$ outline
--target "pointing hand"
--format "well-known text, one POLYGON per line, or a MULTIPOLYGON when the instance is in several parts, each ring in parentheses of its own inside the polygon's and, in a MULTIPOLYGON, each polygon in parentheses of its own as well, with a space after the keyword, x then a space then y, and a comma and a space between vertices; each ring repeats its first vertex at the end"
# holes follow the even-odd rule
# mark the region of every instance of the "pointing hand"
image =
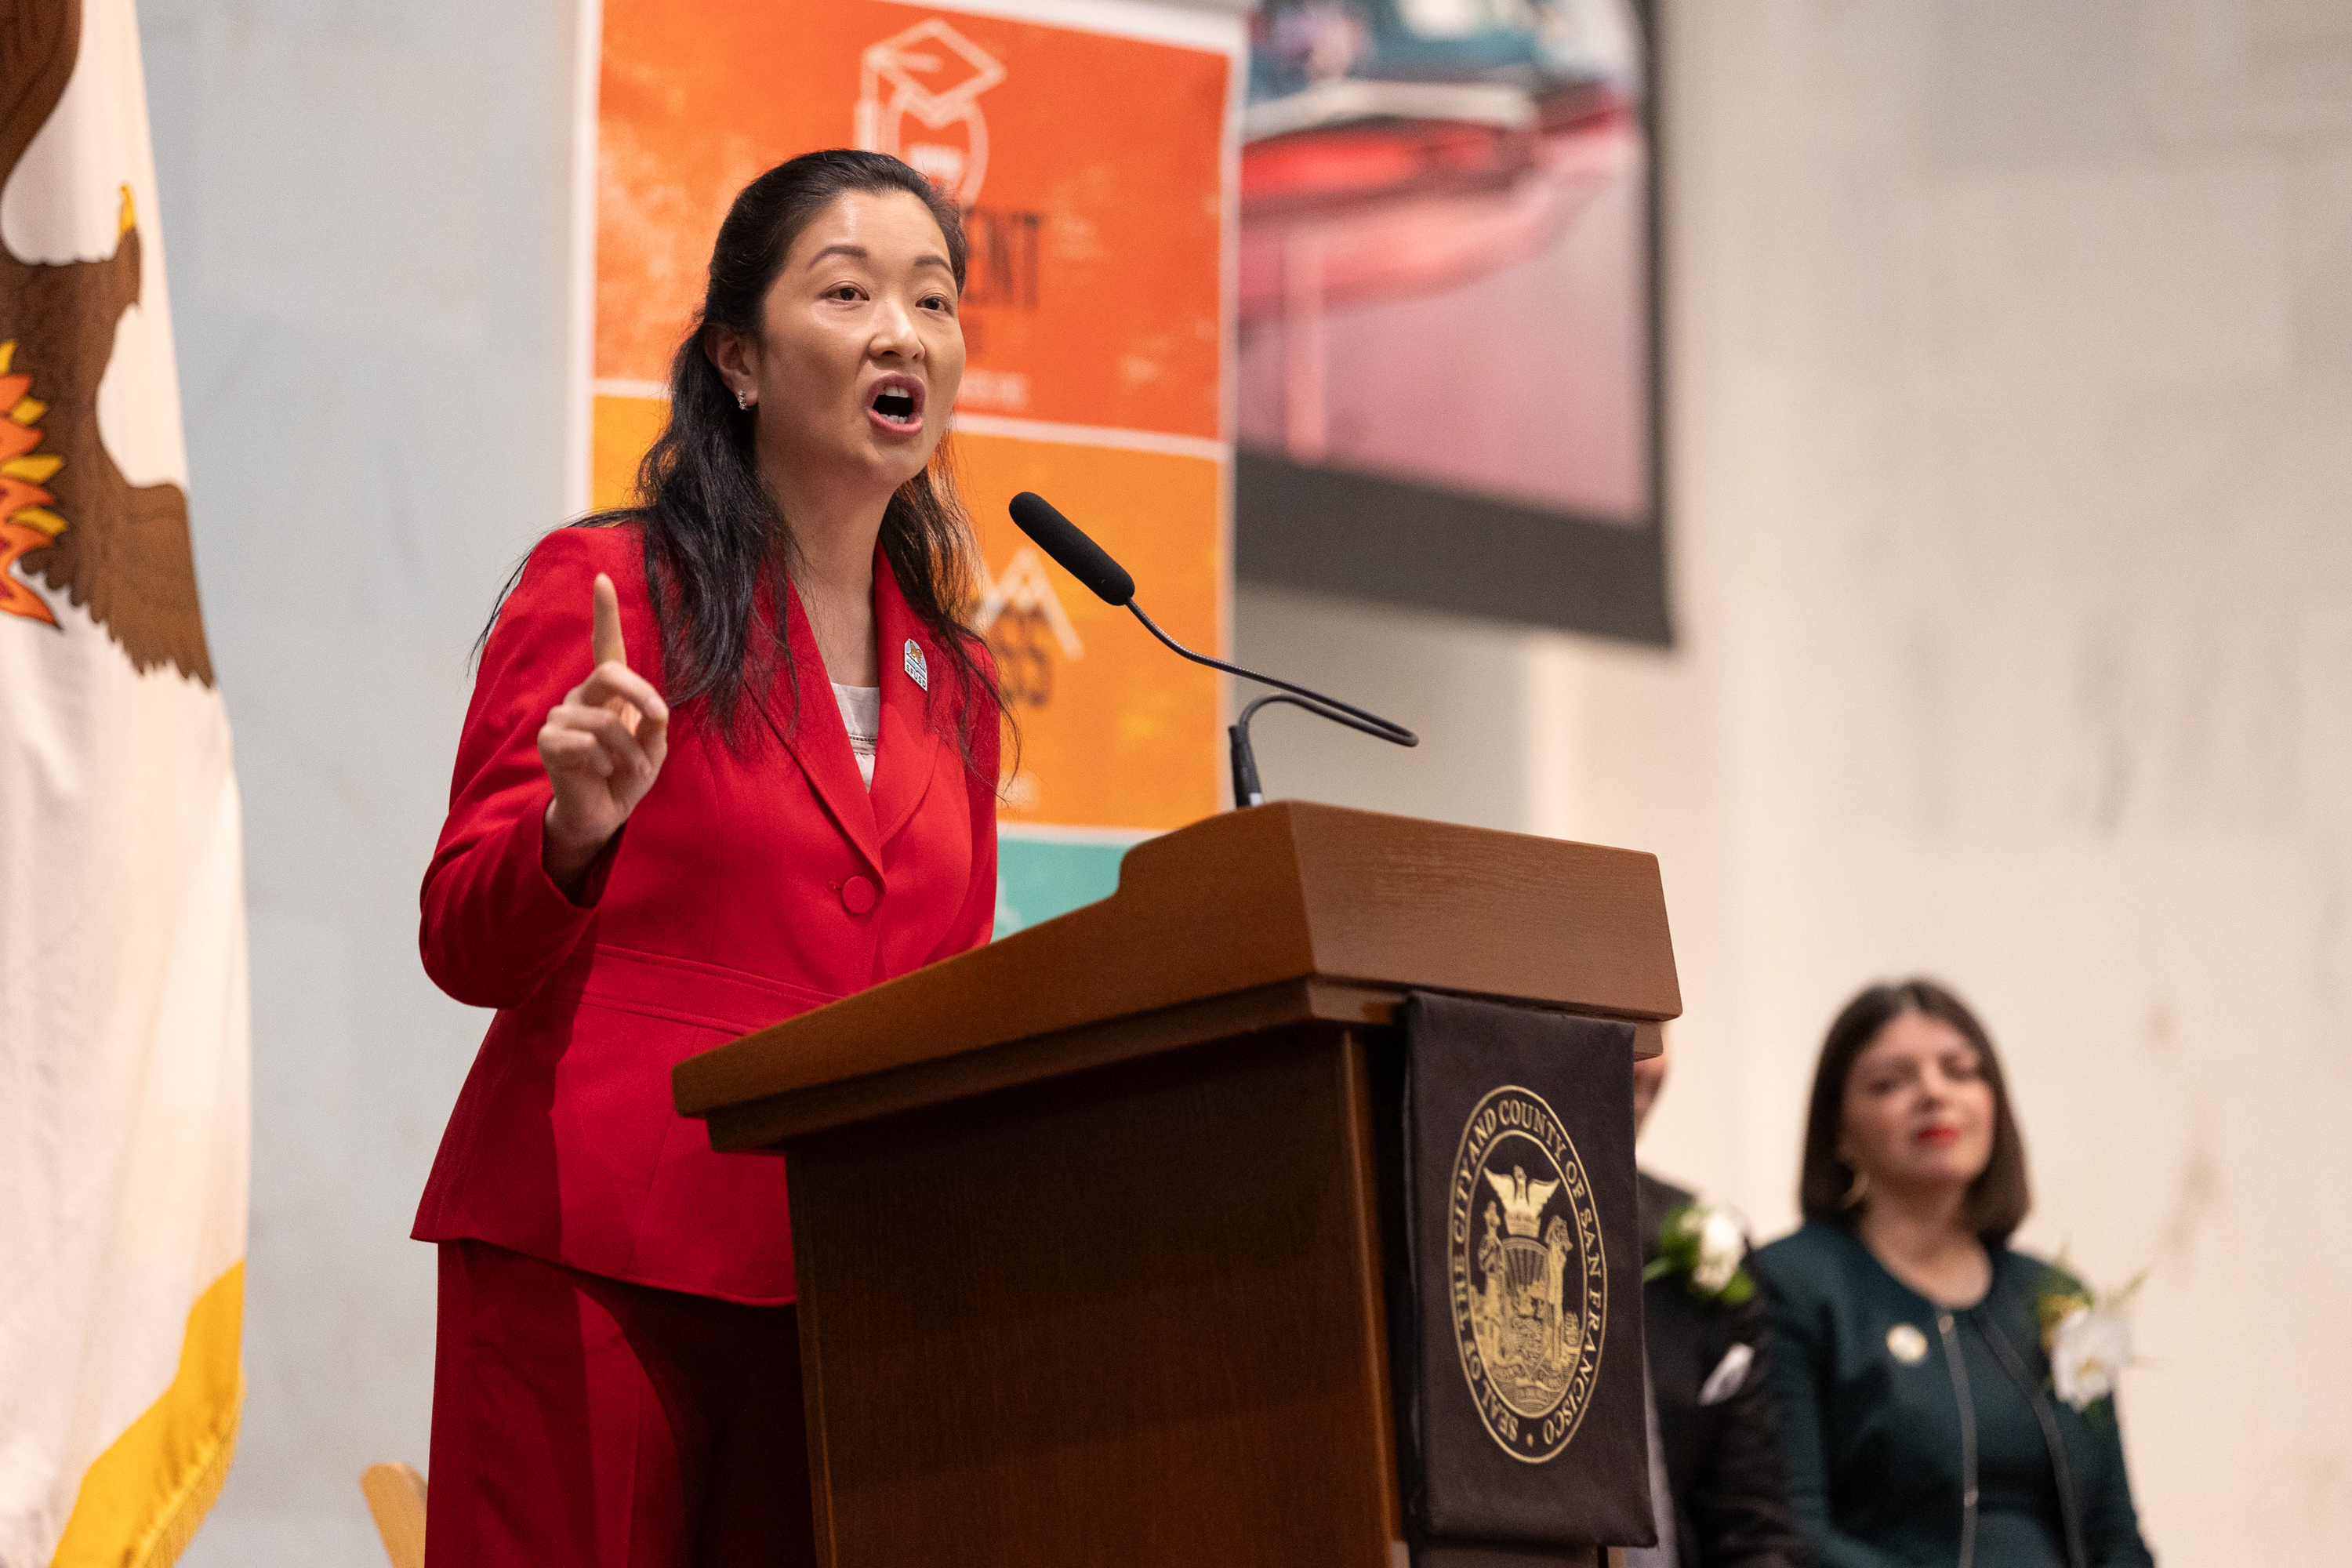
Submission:
POLYGON ((576 895, 586 870, 650 789, 666 756, 668 710, 658 692, 628 667, 615 588, 607 574, 598 574, 592 591, 592 670, 551 712, 538 735, 538 747, 554 794, 545 818, 543 863, 551 879, 569 895, 576 895))

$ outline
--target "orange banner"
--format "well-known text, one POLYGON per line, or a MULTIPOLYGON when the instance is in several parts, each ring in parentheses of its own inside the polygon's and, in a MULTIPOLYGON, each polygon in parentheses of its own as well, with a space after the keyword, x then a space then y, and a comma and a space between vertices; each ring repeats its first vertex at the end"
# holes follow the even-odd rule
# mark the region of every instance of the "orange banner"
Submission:
POLYGON ((1213 650, 1223 643, 1229 569, 1223 521, 1230 464, 1223 409, 1230 100, 1241 69, 1239 23, 1172 7, 1125 5, 1097 30, 1019 19, 1017 0, 974 12, 878 0, 708 0, 689 9, 649 0, 604 0, 598 100, 591 473, 592 505, 627 505, 637 462, 667 417, 660 385, 698 307, 711 239, 737 190, 767 168, 803 151, 853 144, 897 153, 957 195, 966 210, 971 258, 962 314, 969 360, 947 458, 980 531, 990 582, 971 616, 999 654, 1022 736, 1020 771, 1006 783, 1003 821, 1087 830, 1156 830, 1181 825, 1218 808, 1220 721, 1215 677, 1179 660, 1038 554, 1006 520, 1004 503, 1024 488, 1050 498, 1134 572, 1140 601, 1178 638, 1213 650))
POLYGON ((1196 820, 1217 810, 1219 718, 1216 677, 1165 650, 1124 610, 1105 604, 1045 559, 1006 516, 1010 498, 1025 489, 1046 496, 1095 537, 1141 584, 1138 597, 1171 636, 1192 647, 1215 649, 1220 641, 1219 603, 1225 565, 1217 519, 1222 475, 1219 463, 1192 457, 962 434, 953 459, 965 500, 976 519, 993 582, 976 618, 989 637, 1021 729, 1018 773, 1010 780, 1000 813, 1004 820, 1094 826, 1168 827, 1196 820))
POLYGON ((734 194, 763 170, 801 151, 861 143, 899 154, 955 192, 966 208, 973 251, 964 313, 971 367, 961 407, 1061 423, 1221 437, 1221 237, 1229 56, 1156 42, 875 0, 709 0, 687 8, 660 0, 606 0, 600 106, 595 376, 658 382, 700 299, 710 240, 734 194))

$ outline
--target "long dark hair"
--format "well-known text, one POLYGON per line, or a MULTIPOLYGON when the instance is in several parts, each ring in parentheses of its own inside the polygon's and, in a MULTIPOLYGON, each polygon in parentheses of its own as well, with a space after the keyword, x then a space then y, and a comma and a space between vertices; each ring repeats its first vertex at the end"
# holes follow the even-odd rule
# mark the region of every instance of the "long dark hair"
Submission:
POLYGON ((2031 1199, 2022 1140, 2011 1104, 2000 1059, 1983 1026, 1955 993, 1930 979, 1914 978, 1895 984, 1872 984, 1850 1001, 1829 1027, 1813 1082, 1800 1181, 1800 1205, 1806 1217, 1852 1226, 1856 1215, 1848 1199, 1856 1173, 1840 1156, 1845 1092, 1856 1059, 1891 1021, 1906 1013, 1919 1013, 1950 1025, 1975 1047, 1981 1071, 1992 1093, 1994 1111, 1992 1145, 1986 1167, 1968 1189, 1970 1229, 1990 1245, 2003 1246, 2029 1213, 2031 1199))
MULTIPOLYGON (((698 703, 730 749, 739 743, 739 710, 748 691, 756 706, 781 665, 796 705, 783 727, 797 721, 797 689, 785 620, 783 584, 794 562, 793 530, 761 480, 754 442, 756 414, 740 409, 705 350, 720 329, 755 341, 762 330, 765 298, 796 237, 830 204, 848 194, 903 192, 923 201, 944 237, 959 292, 965 280, 968 248, 959 207, 923 175, 898 158, 865 151, 830 150, 795 156, 752 180, 736 197, 715 238, 700 318, 674 354, 669 378, 669 416, 637 470, 640 506, 583 518, 576 526, 642 525, 646 577, 660 638, 666 699, 674 710, 698 703)), ((959 617, 976 595, 978 549, 953 481, 951 457, 944 438, 930 465, 901 486, 887 504, 880 528, 880 546, 908 604, 952 667, 961 700, 952 726, 963 763, 975 769, 978 726, 999 722, 1005 710, 980 638, 959 617)))

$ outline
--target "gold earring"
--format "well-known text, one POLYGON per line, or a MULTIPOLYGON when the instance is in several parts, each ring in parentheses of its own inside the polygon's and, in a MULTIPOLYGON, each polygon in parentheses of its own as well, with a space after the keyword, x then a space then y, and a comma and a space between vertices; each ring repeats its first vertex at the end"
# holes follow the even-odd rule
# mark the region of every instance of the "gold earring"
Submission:
POLYGON ((1849 1187, 1841 1201, 1841 1208, 1850 1210, 1860 1205, 1867 1195, 1868 1188, 1867 1173, 1860 1168, 1850 1166, 1853 1173, 1849 1187))

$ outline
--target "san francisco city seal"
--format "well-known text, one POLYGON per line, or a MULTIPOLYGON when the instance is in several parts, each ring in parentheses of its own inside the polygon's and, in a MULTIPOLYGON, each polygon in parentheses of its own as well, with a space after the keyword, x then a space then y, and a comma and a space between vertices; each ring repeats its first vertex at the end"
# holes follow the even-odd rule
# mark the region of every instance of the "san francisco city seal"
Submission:
POLYGON ((1480 1099, 1465 1122, 1448 1186, 1449 1294, 1455 1341, 1474 1403, 1493 1439, 1516 1460, 1538 1464, 1559 1455, 1576 1434, 1595 1386, 1606 1331, 1606 1267, 1599 1217, 1585 1170, 1560 1121, 1539 1095, 1518 1086, 1503 1086, 1480 1099))

